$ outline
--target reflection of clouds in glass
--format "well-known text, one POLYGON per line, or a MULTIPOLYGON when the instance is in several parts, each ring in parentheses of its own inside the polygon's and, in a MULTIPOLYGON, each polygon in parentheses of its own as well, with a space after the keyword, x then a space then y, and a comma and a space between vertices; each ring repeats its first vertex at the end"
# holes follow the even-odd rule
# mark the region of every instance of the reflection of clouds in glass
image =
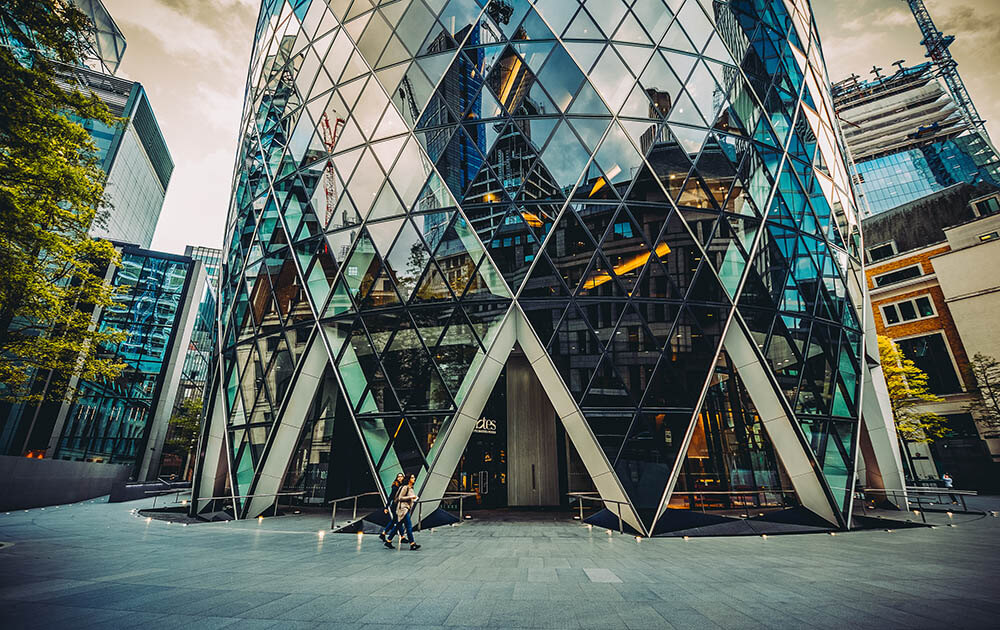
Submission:
POLYGON ((610 47, 605 50, 603 55, 591 72, 590 79, 599 92, 610 105, 613 111, 618 111, 622 105, 634 80, 617 54, 610 47))
POLYGON ((597 154, 597 161, 611 182, 618 183, 631 179, 642 164, 642 160, 618 124, 612 126, 597 154))
POLYGON ((542 84, 548 92, 559 109, 565 111, 583 80, 583 76, 579 69, 563 48, 557 48, 551 55, 542 70, 539 78, 542 84))
POLYGON ((566 122, 561 122, 554 134, 543 154, 543 160, 559 186, 564 189, 574 185, 585 166, 589 157, 587 152, 573 133, 566 122))

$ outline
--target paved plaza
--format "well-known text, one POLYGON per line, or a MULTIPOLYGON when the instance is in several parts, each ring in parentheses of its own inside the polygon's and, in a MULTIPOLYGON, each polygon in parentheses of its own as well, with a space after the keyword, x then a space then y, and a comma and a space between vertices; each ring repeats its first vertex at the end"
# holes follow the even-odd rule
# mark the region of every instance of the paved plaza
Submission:
MULTIPOLYGON (((759 537, 640 540, 553 518, 529 522, 473 521, 417 535, 424 549, 387 551, 374 535, 327 534, 328 517, 299 515, 241 522, 183 525, 135 516, 131 510, 149 505, 148 500, 114 505, 98 501, 0 515, 0 628, 390 628, 473 627, 512 628, 994 628, 1000 625, 1000 519, 987 515, 929 515, 936 528, 759 537)), ((998 510, 1000 499, 983 498, 976 507, 998 510)))

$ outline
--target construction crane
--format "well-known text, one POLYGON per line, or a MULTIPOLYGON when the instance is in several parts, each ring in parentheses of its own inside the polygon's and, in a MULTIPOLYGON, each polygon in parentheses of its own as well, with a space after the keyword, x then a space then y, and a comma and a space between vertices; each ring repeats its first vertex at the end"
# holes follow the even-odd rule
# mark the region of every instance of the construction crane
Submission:
POLYGON ((965 86, 957 70, 957 63, 951 55, 949 48, 955 39, 953 35, 945 35, 937 29, 922 0, 905 0, 916 20, 923 37, 921 43, 927 50, 926 57, 930 58, 937 67, 956 104, 974 130, 978 131, 988 140, 985 128, 985 122, 979 115, 965 86))
POLYGON ((327 161, 324 170, 324 188, 326 199, 326 207, 324 228, 328 227, 334 213, 337 194, 336 178, 332 158, 332 154, 340 131, 345 123, 345 119, 337 117, 332 128, 328 116, 325 111, 321 118, 321 133, 323 143, 328 153, 327 161))

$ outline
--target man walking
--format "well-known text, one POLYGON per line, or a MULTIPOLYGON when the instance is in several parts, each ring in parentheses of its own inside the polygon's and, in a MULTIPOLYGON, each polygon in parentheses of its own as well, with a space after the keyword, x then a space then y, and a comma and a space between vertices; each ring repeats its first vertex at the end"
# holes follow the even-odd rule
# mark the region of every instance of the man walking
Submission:
MULTIPOLYGON (((946 489, 951 490, 953 489, 953 479, 947 471, 942 476, 942 480, 946 489)), ((958 503, 957 499, 955 495, 949 492, 949 496, 953 505, 958 503)))

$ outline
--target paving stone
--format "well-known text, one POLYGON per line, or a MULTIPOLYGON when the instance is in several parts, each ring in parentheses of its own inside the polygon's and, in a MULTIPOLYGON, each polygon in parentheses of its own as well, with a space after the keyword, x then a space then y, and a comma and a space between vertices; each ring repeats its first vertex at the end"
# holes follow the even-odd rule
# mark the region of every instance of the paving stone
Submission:
MULTIPOLYGON (((89 502, 49 511, 0 515, 0 540, 16 543, 0 550, 1 628, 283 628, 628 628, 793 628, 797 629, 995 627, 1000 609, 1000 582, 993 577, 1000 554, 1000 519, 955 515, 959 527, 792 536, 641 540, 543 515, 537 523, 523 518, 498 523, 482 518, 420 534, 422 551, 386 551, 374 536, 317 535, 328 523, 329 515, 310 515, 180 527, 134 517, 120 506, 89 502)), ((1000 498, 979 497, 980 501, 1000 507, 1000 498)))

